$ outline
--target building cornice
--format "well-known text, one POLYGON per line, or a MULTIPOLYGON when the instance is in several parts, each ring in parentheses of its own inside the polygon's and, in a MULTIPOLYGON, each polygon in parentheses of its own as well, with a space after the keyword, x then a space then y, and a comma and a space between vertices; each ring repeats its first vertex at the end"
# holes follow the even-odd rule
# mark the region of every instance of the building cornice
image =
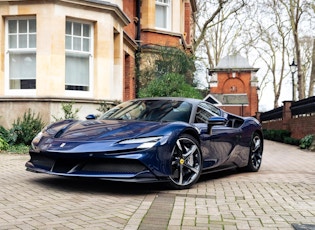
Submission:
POLYGON ((256 72, 260 69, 258 68, 212 68, 214 69, 209 69, 210 72, 256 72))
POLYGON ((170 36, 177 37, 180 39, 181 39, 181 44, 185 49, 189 49, 192 50, 192 46, 187 44, 183 35, 183 34, 175 32, 163 30, 156 29, 150 28, 142 28, 141 31, 143 32, 147 32, 161 34, 170 36))
POLYGON ((111 13, 119 18, 123 24, 123 26, 124 26, 128 25, 131 21, 130 20, 127 16, 120 8, 118 5, 110 3, 105 1, 95 0, 60 0, 56 1, 72 4, 77 6, 81 6, 90 7, 102 10, 111 12, 111 13))
POLYGON ((156 29, 150 28, 142 28, 142 30, 141 28, 142 32, 147 32, 156 33, 172 36, 180 37, 183 35, 180 33, 178 33, 170 31, 156 29))
POLYGON ((117 18, 119 19, 123 26, 124 26, 128 25, 131 21, 118 5, 106 1, 96 0, 44 0, 46 1, 40 0, 8 0, 6 1, 1 1, 2 4, 8 3, 35 4, 55 3, 56 4, 67 4, 71 5, 75 7, 88 7, 93 8, 99 10, 108 12, 112 14, 117 18))
MULTIPOLYGON (((73 102, 78 103, 91 103, 98 104, 102 102, 104 102, 104 100, 97 99, 83 98, 77 98, 59 97, 37 97, 39 96, 33 97, 29 97, 9 96, 3 96, 5 97, 0 97, 0 102, 54 102, 58 103, 62 102, 69 103, 73 102)), ((113 100, 106 100, 107 103, 113 103, 111 104, 117 103, 113 100)))
POLYGON ((125 31, 124 33, 124 37, 123 37, 125 42, 131 46, 134 50, 137 50, 138 49, 138 45, 135 40, 130 37, 125 31))

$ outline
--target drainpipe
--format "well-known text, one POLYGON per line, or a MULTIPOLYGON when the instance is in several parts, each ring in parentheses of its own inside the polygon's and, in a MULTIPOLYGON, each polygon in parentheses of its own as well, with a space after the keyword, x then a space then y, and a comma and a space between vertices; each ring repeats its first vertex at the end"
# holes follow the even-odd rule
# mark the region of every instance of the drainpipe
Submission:
POLYGON ((141 15, 140 11, 141 7, 141 0, 136 0, 136 15, 137 19, 136 28, 136 41, 138 44, 139 46, 140 44, 141 32, 140 23, 141 15))
POLYGON ((136 82, 135 89, 135 93, 136 99, 138 96, 139 87, 140 77, 140 66, 141 56, 140 58, 141 50, 141 41, 140 43, 141 35, 141 22, 140 24, 141 18, 141 11, 140 13, 141 7, 141 0, 136 0, 136 15, 137 19, 136 26, 136 37, 135 39, 138 46, 136 51, 135 54, 135 65, 136 70, 135 77, 135 84, 136 82))

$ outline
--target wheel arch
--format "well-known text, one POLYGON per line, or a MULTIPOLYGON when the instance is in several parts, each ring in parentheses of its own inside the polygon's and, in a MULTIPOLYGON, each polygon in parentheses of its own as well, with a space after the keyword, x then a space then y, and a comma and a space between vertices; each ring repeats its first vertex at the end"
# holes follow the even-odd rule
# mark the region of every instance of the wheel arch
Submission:
POLYGON ((190 135, 195 138, 198 142, 200 145, 200 139, 199 134, 196 129, 192 128, 187 128, 185 129, 179 134, 183 135, 181 134, 186 134, 190 135))

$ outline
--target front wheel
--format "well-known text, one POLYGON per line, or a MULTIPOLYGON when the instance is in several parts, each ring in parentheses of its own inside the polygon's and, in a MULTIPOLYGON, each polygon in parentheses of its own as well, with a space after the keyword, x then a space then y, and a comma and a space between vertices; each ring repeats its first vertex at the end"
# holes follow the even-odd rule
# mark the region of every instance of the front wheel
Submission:
POLYGON ((190 187, 197 182, 200 176, 202 168, 202 157, 200 147, 198 141, 190 135, 184 134, 178 138, 174 147, 171 154, 171 174, 169 177, 170 181, 169 184, 172 188, 177 189, 186 189, 190 187))
POLYGON ((255 172, 257 172, 259 169, 261 165, 262 161, 263 145, 263 141, 261 135, 255 132, 252 137, 249 155, 248 165, 245 168, 246 171, 255 172))

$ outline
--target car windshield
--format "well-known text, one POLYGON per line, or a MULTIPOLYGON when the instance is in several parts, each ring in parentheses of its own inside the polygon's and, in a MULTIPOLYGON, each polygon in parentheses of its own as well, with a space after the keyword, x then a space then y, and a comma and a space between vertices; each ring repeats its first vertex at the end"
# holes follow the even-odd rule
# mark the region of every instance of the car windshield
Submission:
POLYGON ((180 121, 189 122, 192 106, 190 103, 184 101, 168 100, 136 100, 132 101, 125 102, 111 109, 101 116, 100 119, 105 120, 105 119, 120 120, 129 120, 152 121, 180 121))

